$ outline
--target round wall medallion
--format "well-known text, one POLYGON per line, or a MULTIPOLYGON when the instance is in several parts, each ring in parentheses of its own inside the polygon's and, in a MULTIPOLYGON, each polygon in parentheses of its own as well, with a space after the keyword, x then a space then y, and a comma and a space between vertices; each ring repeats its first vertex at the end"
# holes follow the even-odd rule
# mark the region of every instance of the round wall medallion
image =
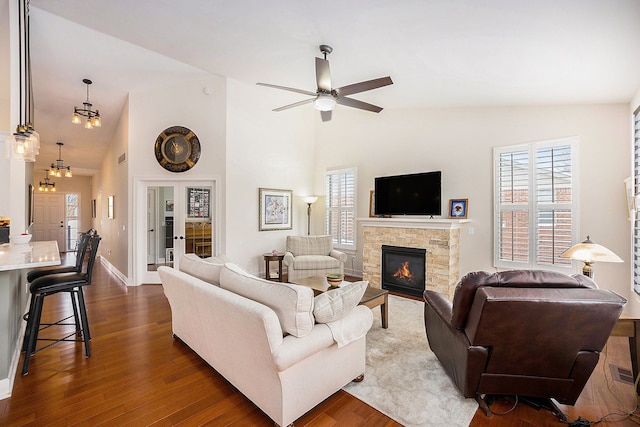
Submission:
POLYGON ((195 133, 189 129, 181 126, 174 126, 166 129, 157 137, 154 150, 156 159, 161 166, 167 170, 173 172, 183 172, 189 170, 196 164, 199 159, 201 150, 199 140, 195 133))

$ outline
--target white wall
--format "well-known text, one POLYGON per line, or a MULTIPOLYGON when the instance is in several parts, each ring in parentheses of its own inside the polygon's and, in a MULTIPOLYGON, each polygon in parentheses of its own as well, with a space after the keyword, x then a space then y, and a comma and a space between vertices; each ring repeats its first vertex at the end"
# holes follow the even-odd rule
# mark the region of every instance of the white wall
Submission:
MULTIPOLYGON (((474 235, 470 235, 466 226, 462 232, 460 274, 475 270, 493 270, 493 223, 492 148, 496 147, 576 135, 579 139, 580 185, 580 201, 579 236, 590 235, 593 240, 611 249, 625 260, 624 264, 599 264, 595 265, 596 279, 601 287, 612 289, 628 297, 630 288, 630 252, 629 247, 630 225, 625 212, 626 203, 623 182, 630 174, 630 153, 629 106, 625 104, 610 105, 401 110, 384 110, 378 115, 340 107, 334 112, 332 121, 325 124, 316 119, 315 193, 324 194, 321 184, 326 168, 353 166, 358 167, 358 217, 368 216, 369 190, 373 188, 375 176, 438 170, 443 172, 443 217, 447 215, 449 198, 469 198, 469 216, 474 235)), ((362 232, 360 227, 358 238, 358 263, 361 267, 362 232)))
POLYGON ((227 126, 227 196, 226 201, 227 223, 227 256, 254 274, 264 271, 262 254, 274 249, 284 251, 286 235, 306 234, 306 206, 299 196, 310 195, 313 189, 314 139, 314 111, 309 105, 273 113, 272 109, 288 103, 276 90, 249 85, 228 79, 227 126), (274 231, 258 231, 258 193, 260 187, 292 190, 294 198, 292 230, 274 231))
MULTIPOLYGON (((215 76, 205 79, 185 82, 129 93, 128 147, 128 169, 129 173, 128 200, 129 206, 127 222, 129 240, 135 235, 133 187, 136 178, 150 178, 171 180, 177 177, 198 180, 216 180, 219 192, 218 197, 221 204, 217 211, 220 228, 216 237, 221 251, 225 250, 226 233, 224 203, 225 194, 226 142, 226 83, 224 78, 215 76), (158 164, 154 152, 155 141, 160 133, 170 126, 183 126, 192 130, 198 137, 201 147, 201 155, 199 161, 192 169, 178 174, 167 171, 158 164), (209 95, 205 94, 204 88, 210 89, 209 95)), ((129 278, 132 279, 134 241, 130 240, 128 248, 129 278)))

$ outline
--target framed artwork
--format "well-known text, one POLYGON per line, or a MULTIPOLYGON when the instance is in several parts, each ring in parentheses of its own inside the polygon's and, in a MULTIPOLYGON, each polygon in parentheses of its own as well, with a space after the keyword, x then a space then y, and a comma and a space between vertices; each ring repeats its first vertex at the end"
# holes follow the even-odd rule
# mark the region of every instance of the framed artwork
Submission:
POLYGON ((292 190, 284 190, 263 188, 259 188, 259 231, 280 230, 288 230, 292 229, 292 190))
POLYGON ((166 200, 165 203, 165 211, 168 212, 173 212, 174 208, 174 201, 172 200, 166 200))
POLYGON ((449 199, 449 218, 462 219, 467 218, 468 210, 468 199, 449 199))
POLYGON ((91 205, 92 211, 92 218, 96 218, 97 216, 97 204, 96 199, 92 199, 91 205))
POLYGON ((108 196, 108 205, 107 203, 108 211, 108 219, 114 219, 114 196, 112 195, 110 196, 108 196))
POLYGON ((27 227, 29 227, 33 224, 34 220, 34 188, 32 184, 28 184, 27 195, 27 203, 28 201, 27 214, 28 218, 27 219, 27 227))
POLYGON ((187 218, 209 218, 210 216, 211 188, 199 188, 191 187, 187 189, 187 218))

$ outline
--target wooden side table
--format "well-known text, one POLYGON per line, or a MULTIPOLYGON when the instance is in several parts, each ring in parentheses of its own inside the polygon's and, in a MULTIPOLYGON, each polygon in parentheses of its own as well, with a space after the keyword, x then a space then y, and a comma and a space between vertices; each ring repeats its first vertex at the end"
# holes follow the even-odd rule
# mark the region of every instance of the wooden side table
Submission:
POLYGON ((276 281, 276 279, 272 279, 269 274, 270 270, 270 261, 278 261, 278 276, 277 281, 282 282, 283 280, 282 261, 283 263, 284 253, 278 253, 276 256, 272 253, 264 253, 263 256, 265 263, 265 278, 268 280, 272 280, 276 281))
MULTIPOLYGON (((640 319, 636 317, 633 317, 622 314, 619 319, 610 336, 619 336, 628 337, 629 341, 631 363, 634 380, 638 377, 640 366, 640 319)), ((638 388, 636 390, 636 394, 640 394, 640 384, 638 384, 638 388)))

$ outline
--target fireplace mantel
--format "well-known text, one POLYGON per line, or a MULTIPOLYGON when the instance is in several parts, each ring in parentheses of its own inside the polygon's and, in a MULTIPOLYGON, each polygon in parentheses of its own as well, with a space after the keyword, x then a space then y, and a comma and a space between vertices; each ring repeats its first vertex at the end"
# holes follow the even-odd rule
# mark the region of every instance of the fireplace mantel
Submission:
POLYGON ((384 227, 407 228, 440 229, 459 229, 463 224, 470 223, 471 219, 427 219, 403 218, 399 217, 385 218, 370 217, 366 218, 358 218, 357 221, 364 227, 384 227))

